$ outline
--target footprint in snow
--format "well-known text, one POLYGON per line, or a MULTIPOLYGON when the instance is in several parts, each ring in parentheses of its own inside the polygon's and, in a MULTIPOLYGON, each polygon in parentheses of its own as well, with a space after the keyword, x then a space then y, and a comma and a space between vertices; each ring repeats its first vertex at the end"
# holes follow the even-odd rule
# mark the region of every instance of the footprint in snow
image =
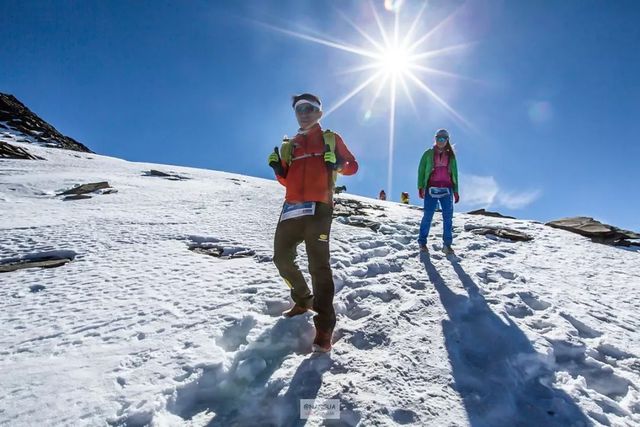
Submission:
POLYGON ((574 378, 582 377, 586 383, 586 388, 594 391, 615 401, 621 401, 630 393, 635 391, 634 387, 630 380, 616 374, 611 366, 592 357, 587 357, 588 352, 587 347, 584 343, 573 340, 554 340, 550 339, 548 340, 552 347, 556 365, 558 370, 566 372, 574 378))
POLYGON ((514 302, 509 301, 505 303, 505 310, 510 316, 518 318, 524 318, 533 315, 533 311, 526 305, 522 303, 514 302))
POLYGON ((379 331, 357 331, 346 340, 358 349, 363 350, 369 350, 377 347, 381 347, 385 346, 389 344, 390 340, 387 334, 383 332, 379 331))
POLYGON ((602 333, 591 327, 587 325, 581 321, 568 314, 564 313, 559 314, 564 318, 574 327, 578 334, 579 338, 596 338, 602 336, 602 333))
POLYGON ((538 311, 543 311, 551 307, 551 304, 547 302, 542 300, 530 292, 519 292, 518 295, 523 302, 533 310, 538 311))
POLYGON ((226 351, 230 352, 235 351, 242 345, 247 343, 247 336, 251 330, 257 323, 253 317, 249 316, 246 316, 240 319, 235 319, 230 326, 225 329, 221 338, 215 342, 226 351))
MULTIPOLYGON (((235 353, 231 365, 227 368, 220 363, 198 365, 197 369, 201 373, 191 381, 178 388, 167 403, 167 410, 185 420, 191 420, 198 414, 216 413, 215 425, 251 425, 249 420, 253 422, 268 413, 266 409, 275 402, 270 393, 272 389, 266 385, 274 372, 279 369, 285 359, 293 353, 305 354, 310 351, 314 333, 313 327, 306 318, 279 319, 273 327, 266 329, 253 341, 235 353)), ((306 371, 293 378, 290 387, 299 379, 310 378, 306 371)), ((330 360, 315 357, 313 360, 330 360)), ((324 370, 330 367, 329 362, 324 370)))
POLYGON ((540 319, 536 319, 534 320, 533 320, 528 323, 530 327, 538 331, 542 334, 545 334, 549 332, 555 328, 556 324, 553 323, 545 320, 540 319))
POLYGON ((418 421, 418 415, 414 411, 405 409, 397 409, 392 412, 392 418, 394 422, 401 425, 414 423, 418 421))
POLYGON ((490 252, 485 255, 482 256, 482 258, 505 258, 506 256, 505 254, 501 252, 497 252, 493 251, 494 252, 490 252))

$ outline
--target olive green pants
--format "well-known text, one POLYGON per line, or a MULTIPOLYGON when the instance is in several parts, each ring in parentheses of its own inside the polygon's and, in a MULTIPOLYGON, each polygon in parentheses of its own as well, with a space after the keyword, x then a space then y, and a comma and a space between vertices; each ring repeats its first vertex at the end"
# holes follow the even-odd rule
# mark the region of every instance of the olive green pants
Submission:
POLYGON ((277 226, 274 241, 274 255, 273 260, 280 274, 291 289, 291 297, 296 304, 303 307, 312 309, 318 314, 313 318, 317 329, 326 330, 333 330, 336 321, 336 317, 333 305, 334 285, 330 263, 329 241, 333 209, 329 204, 317 202, 315 214, 280 221, 277 226), (298 244, 305 242, 313 293, 310 290, 296 262, 298 244))

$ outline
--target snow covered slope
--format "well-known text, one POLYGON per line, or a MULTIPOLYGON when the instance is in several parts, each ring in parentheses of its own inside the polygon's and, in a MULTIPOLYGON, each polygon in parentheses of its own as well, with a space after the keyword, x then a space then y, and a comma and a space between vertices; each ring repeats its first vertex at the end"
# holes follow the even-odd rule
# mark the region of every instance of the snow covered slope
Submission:
POLYGON ((328 355, 309 354, 313 331, 310 315, 292 319, 278 317, 289 306, 288 291, 270 260, 274 231, 284 191, 277 182, 219 172, 130 162, 98 155, 30 146, 29 150, 47 161, 0 160, 0 263, 53 254, 73 260, 60 267, 23 269, 0 274, 0 426, 88 425, 228 426, 293 425, 541 426, 640 425, 640 253, 596 244, 582 237, 533 222, 455 214, 454 224, 456 260, 438 254, 441 224, 438 214, 430 238, 431 257, 419 257, 415 240, 422 212, 409 207, 347 195, 339 196, 369 205, 364 213, 380 226, 377 232, 335 220, 331 238, 338 318, 334 351, 328 355), (300 399, 340 399, 341 420, 300 419, 300 399), (95 195, 91 199, 64 201, 56 194, 77 184, 107 180, 117 193, 95 195), (470 225, 506 226, 534 236, 534 241, 518 243, 466 231, 470 225), (171 180, 144 173, 154 168, 190 179, 171 180), (197 251, 218 251, 231 257, 216 258, 197 251))

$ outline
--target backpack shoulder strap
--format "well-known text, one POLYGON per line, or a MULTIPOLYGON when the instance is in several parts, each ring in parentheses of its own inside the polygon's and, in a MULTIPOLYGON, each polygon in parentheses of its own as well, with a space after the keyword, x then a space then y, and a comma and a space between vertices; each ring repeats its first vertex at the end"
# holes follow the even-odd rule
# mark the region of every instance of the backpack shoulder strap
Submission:
POLYGON ((292 150, 293 144, 289 138, 285 137, 283 139, 280 151, 280 155, 282 160, 284 160, 287 165, 290 165, 292 160, 292 150))
POLYGON ((330 130, 328 129, 323 132, 323 138, 325 145, 328 145, 329 147, 330 152, 336 153, 335 152, 336 138, 336 134, 330 130))

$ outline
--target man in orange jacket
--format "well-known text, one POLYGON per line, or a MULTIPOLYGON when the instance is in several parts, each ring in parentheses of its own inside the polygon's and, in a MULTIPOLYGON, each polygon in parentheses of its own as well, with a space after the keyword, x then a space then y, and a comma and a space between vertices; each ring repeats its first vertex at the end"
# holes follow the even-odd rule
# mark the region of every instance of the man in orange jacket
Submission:
POLYGON ((279 182, 286 187, 285 201, 276 230, 274 241, 274 262, 280 274, 290 288, 294 306, 282 314, 288 318, 302 314, 311 309, 317 313, 314 317, 316 334, 313 345, 313 351, 330 352, 332 335, 336 320, 333 304, 334 285, 330 263, 329 241, 333 208, 333 197, 336 173, 351 175, 357 172, 358 164, 339 135, 329 131, 323 131, 319 123, 323 113, 320 99, 314 95, 306 93, 293 97, 292 103, 300 129, 295 137, 284 142, 280 150, 274 149, 268 160, 274 171, 279 182), (313 291, 313 295, 295 261, 298 244, 305 242, 313 291))

